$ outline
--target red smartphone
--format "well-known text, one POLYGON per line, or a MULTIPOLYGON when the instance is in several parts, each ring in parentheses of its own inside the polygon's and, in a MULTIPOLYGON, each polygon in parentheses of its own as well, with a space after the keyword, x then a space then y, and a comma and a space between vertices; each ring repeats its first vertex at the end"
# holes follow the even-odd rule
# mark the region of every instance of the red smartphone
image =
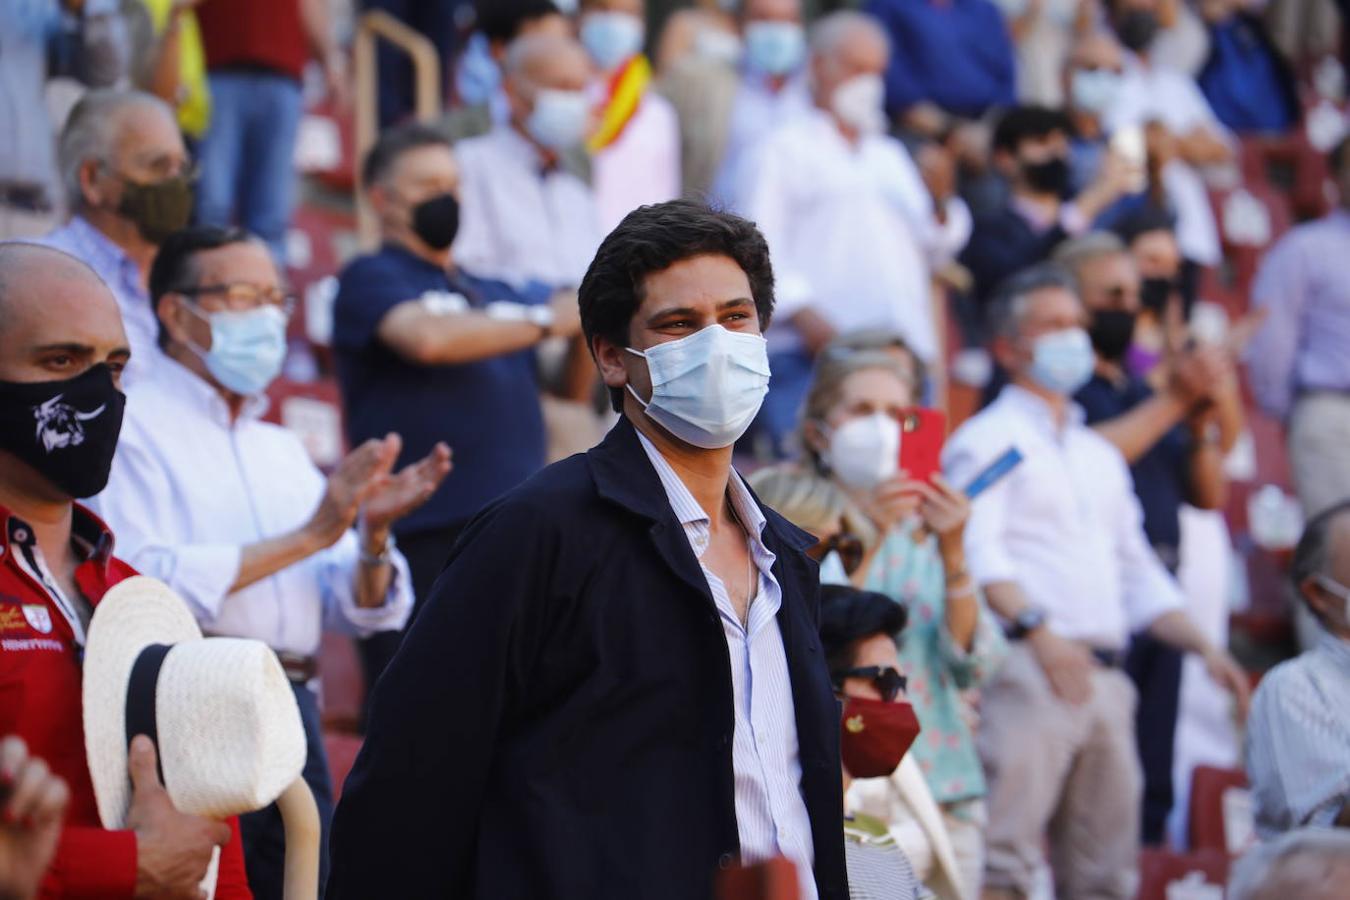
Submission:
POLYGON ((901 418, 901 434, 899 464, 911 479, 928 481, 940 471, 940 457, 946 434, 946 416, 938 410, 916 407, 903 411, 901 418))

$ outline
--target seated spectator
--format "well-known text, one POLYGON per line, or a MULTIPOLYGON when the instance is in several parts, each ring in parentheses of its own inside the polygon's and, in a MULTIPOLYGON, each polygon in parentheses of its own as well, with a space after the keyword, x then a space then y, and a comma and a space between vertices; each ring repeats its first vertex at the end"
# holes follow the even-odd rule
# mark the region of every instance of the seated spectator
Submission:
MULTIPOLYGON (((1175 577, 1181 557, 1181 511, 1184 503, 1200 509, 1219 509, 1227 498, 1223 447, 1210 425, 1214 396, 1222 389, 1236 389, 1236 373, 1223 351, 1212 347, 1190 350, 1172 363, 1170 380, 1160 392, 1125 366, 1140 307, 1139 272, 1125 244, 1109 233, 1096 233, 1063 244, 1054 258, 1073 278, 1089 318, 1088 327, 1096 358, 1092 377, 1073 397, 1085 412, 1085 422, 1117 447, 1130 465, 1134 489, 1142 509, 1144 533, 1163 566, 1175 577)), ((1143 842, 1155 846, 1163 841, 1166 821, 1173 806, 1173 757, 1180 696, 1183 657, 1180 652, 1142 632, 1132 636, 1125 667, 1140 697, 1134 726, 1144 775, 1143 842)))
POLYGON ((988 0, 920 0, 867 0, 862 9, 876 17, 890 38, 893 49, 886 72, 886 110, 893 119, 913 131, 931 136, 943 129, 947 117, 977 118, 991 109, 1011 106, 1015 101, 1015 62, 1010 34, 1000 9, 988 0))
POLYGON ((592 182, 601 233, 609 233, 627 213, 638 207, 680 197, 680 147, 679 126, 672 104, 652 88, 652 68, 642 51, 646 30, 643 0, 582 0, 579 36, 596 67, 598 78, 591 91, 597 102, 596 127, 586 141, 592 156, 592 182))
MULTIPOLYGON (((292 432, 259 419, 267 403, 263 392, 279 372, 285 350, 284 331, 292 301, 282 291, 274 262, 263 243, 243 232, 198 225, 170 236, 156 259, 149 282, 160 320, 162 353, 153 377, 131 390, 123 434, 107 488, 97 499, 96 508, 117 529, 123 551, 142 571, 166 582, 184 598, 208 634, 259 639, 276 650, 293 688, 309 742, 304 775, 317 802, 325 836, 332 812, 332 788, 320 730, 316 658, 323 629, 330 627, 360 636, 404 626, 413 604, 406 562, 390 540, 392 525, 431 496, 449 469, 449 450, 438 444, 424 459, 393 473, 401 442, 395 433, 360 445, 325 479, 292 432)), ((273 807, 241 818, 251 885, 257 897, 281 897, 283 832, 279 813, 273 807)))
POLYGON ((1181 351, 1186 341, 1185 265, 1175 233, 1175 218, 1165 210, 1147 204, 1137 208, 1114 226, 1114 230, 1130 251, 1140 278, 1140 309, 1125 360, 1126 369, 1141 377, 1153 372, 1181 351))
POLYGON ((1285 900, 1296 897, 1300 900, 1339 900, 1344 894, 1345 885, 1350 879, 1350 832, 1323 828, 1305 828, 1292 831, 1268 843, 1259 844, 1236 861, 1230 874, 1227 894, 1228 900, 1285 900))
POLYGON ((795 118, 764 139, 747 163, 750 175, 740 207, 762 227, 776 259, 780 301, 779 315, 769 333, 773 380, 757 426, 770 452, 781 455, 810 380, 812 358, 837 332, 879 326, 900 333, 925 362, 939 358, 930 267, 948 261, 969 236, 970 215, 962 200, 950 194, 934 197, 902 144, 882 133, 881 78, 889 54, 887 38, 871 18, 856 12, 839 12, 817 21, 812 32, 812 82, 814 110, 795 118))
MULTIPOLYGON (((69 788, 69 802, 50 867, 37 888, 41 897, 195 896, 216 848, 221 848, 218 898, 249 898, 240 843, 227 825, 178 812, 155 776, 154 754, 134 765, 127 830, 104 830, 92 786, 83 733, 81 656, 93 610, 111 587, 137 572, 112 553, 113 531, 76 500, 102 491, 118 444, 125 400, 118 381, 130 352, 114 295, 89 267, 57 250, 25 244, 0 244, 0 469, 0 624, 4 637, 0 647, 0 734, 17 735, 69 788)), ((17 864, 38 859, 46 831, 16 857, 4 856, 17 864)), ((14 747, 7 747, 3 764, 9 790, 15 789, 14 747)), ((13 835, 12 821, 2 828, 5 842, 13 835)))
POLYGON ((1288 65, 1275 47, 1261 18, 1249 9, 1249 0, 1211 0, 1199 6, 1209 29, 1211 52, 1196 80, 1219 121, 1237 133, 1285 134, 1298 124, 1300 107, 1295 81, 1288 65))
POLYGON ((1060 111, 1026 105, 1007 112, 995 128, 992 147, 994 165, 1004 173, 1011 186, 1011 197, 1001 210, 979 217, 960 260, 973 275, 975 296, 981 307, 987 306, 999 285, 1016 272, 1048 259, 1052 249, 1067 238, 1087 233, 1098 216, 1125 193, 1134 175, 1126 161, 1108 155, 1091 183, 1070 200, 1065 199, 1071 187, 1070 120, 1060 111))
POLYGON ((1307 825, 1350 827, 1350 586, 1350 503, 1339 502, 1310 519, 1296 548, 1289 572, 1299 596, 1322 628, 1316 647, 1266 673, 1256 690, 1247 734, 1246 761, 1253 794, 1257 835, 1266 838, 1307 825))
MULTIPOLYGON (((458 223, 459 174, 450 146, 437 130, 411 123, 385 133, 366 157, 361 179, 380 224, 382 249, 353 259, 341 273, 334 309, 334 340, 348 436, 352 447, 394 432, 402 437, 401 466, 421 458, 443 443, 454 449, 456 470, 421 507, 399 521, 394 532, 410 569, 415 597, 425 599, 461 529, 484 506, 544 466, 546 449, 535 348, 550 336, 572 337, 580 331, 575 292, 532 291, 526 298, 503 283, 479 279, 459 267, 450 248, 458 223)), ((399 632, 387 631, 371 636, 361 644, 368 684, 372 686, 399 643, 399 632)), ((590 395, 593 367, 581 341, 573 341, 574 394, 590 395)))
POLYGON ((487 134, 459 142, 455 150, 461 169, 461 220, 453 251, 458 262, 478 275, 504 281, 520 289, 535 281, 552 290, 578 287, 600 240, 598 213, 590 187, 560 166, 563 152, 580 147, 594 124, 587 90, 592 69, 583 47, 570 39, 534 33, 515 40, 507 54, 504 85, 511 105, 509 121, 495 125, 487 134))
POLYGON ((1087 32, 1074 43, 1069 53, 1063 73, 1066 98, 1064 110, 1070 125, 1070 160, 1071 166, 1070 191, 1079 193, 1096 179, 1109 150, 1105 120, 1121 88, 1124 62, 1123 49, 1110 31, 1100 29, 1087 32))
POLYGON ((1023 462, 975 501, 965 535, 970 571, 994 610, 1011 625, 1009 659, 982 691, 979 749, 989 783, 985 898, 1028 896, 1048 842, 1056 892, 1065 897, 1133 897, 1139 845, 1141 777, 1133 730, 1134 686, 1120 669, 1130 632, 1142 631, 1203 658, 1211 674, 1245 703, 1246 676, 1225 651, 1208 643, 1186 616, 1178 586, 1149 547, 1125 460, 1114 446, 1082 423, 1082 411, 1069 400, 1092 376, 1094 359, 1082 306, 1066 273, 1045 265, 1016 276, 996 304, 994 354, 1012 380, 995 402, 954 432, 943 453, 944 471, 958 485, 972 478, 1012 444, 1022 453, 1023 462))
POLYGON ((0 897, 27 900, 38 895, 38 889, 57 848, 70 795, 66 781, 51 771, 45 760, 29 754, 26 744, 21 738, 11 735, 0 741, 0 804, 5 827, 0 827, 0 856, 5 862, 0 868, 0 897))
POLYGON ((134 354, 123 375, 128 387, 154 366, 158 328, 146 283, 158 247, 168 235, 187 224, 194 200, 189 158, 171 109, 156 97, 140 92, 103 89, 89 92, 73 109, 60 136, 61 171, 72 213, 71 221, 47 235, 42 242, 83 260, 105 281, 116 297, 134 354))
MULTIPOLYGON (((889 779, 919 735, 921 726, 905 694, 905 678, 901 671, 895 646, 908 618, 905 607, 880 594, 861 591, 848 586, 828 585, 821 587, 820 635, 832 683, 843 705, 841 727, 845 795, 855 780, 889 779)), ((859 900, 908 900, 922 896, 923 891, 908 858, 882 819, 845 808, 844 841, 850 897, 859 900)))
POLYGON ((1090 7, 1075 0, 993 0, 1005 16, 1015 49, 1017 96, 1018 101, 1025 104, 1059 108, 1064 106, 1066 97, 1061 77, 1062 70, 1077 36, 1092 26, 1090 7))

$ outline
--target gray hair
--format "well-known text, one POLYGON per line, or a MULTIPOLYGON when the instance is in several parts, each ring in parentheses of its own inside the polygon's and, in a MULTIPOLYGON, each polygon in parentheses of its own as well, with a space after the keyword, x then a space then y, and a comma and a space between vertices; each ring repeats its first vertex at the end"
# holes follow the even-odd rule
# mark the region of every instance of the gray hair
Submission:
POLYGON ((1027 300, 1031 294, 1048 289, 1063 289, 1078 297, 1078 285, 1071 273, 1061 266, 1053 263, 1041 263, 1016 273, 1001 285, 990 308, 989 317, 992 333, 999 336, 1012 337, 1019 335, 1027 300))
POLYGON ((1283 898, 1305 898, 1307 889, 1326 885, 1308 883, 1306 879, 1318 877, 1311 872, 1290 871, 1290 864, 1300 856, 1309 856, 1327 861, 1350 858, 1350 831, 1331 828, 1306 827, 1289 831, 1268 842, 1256 846, 1235 862, 1228 883, 1228 900, 1279 900, 1283 898))
POLYGON ((117 137, 123 111, 138 106, 151 106, 162 110, 173 119, 173 113, 170 107, 157 97, 141 91, 109 88, 100 88, 87 92, 72 110, 60 135, 58 149, 61 178, 71 208, 78 209, 84 202, 79 172, 86 161, 93 159, 106 161, 117 137))
POLYGON ((869 33, 886 46, 889 54, 891 44, 889 37, 876 18, 866 13, 853 10, 840 10, 820 18, 810 29, 809 38, 812 57, 833 58, 839 47, 857 32, 862 31, 869 33))
MULTIPOLYGON (((1350 499, 1322 511, 1306 523, 1303 533, 1295 549, 1289 572, 1289 576, 1297 592, 1302 596, 1302 584, 1317 575, 1324 575, 1328 572, 1330 561, 1330 536, 1335 523, 1343 516, 1350 513, 1350 499)), ((1310 610, 1315 611, 1310 605, 1310 610)))
POLYGON ((581 54, 585 52, 576 41, 570 38, 549 34, 525 34, 512 41, 508 46, 502 70, 506 76, 521 79, 530 80, 527 73, 537 60, 571 50, 581 54))
POLYGON ((1082 269, 1088 264, 1102 257, 1123 255, 1129 252, 1121 238, 1113 233, 1104 231, 1095 231, 1064 242, 1058 245, 1051 257, 1052 262, 1066 270, 1077 278, 1081 278, 1082 269))

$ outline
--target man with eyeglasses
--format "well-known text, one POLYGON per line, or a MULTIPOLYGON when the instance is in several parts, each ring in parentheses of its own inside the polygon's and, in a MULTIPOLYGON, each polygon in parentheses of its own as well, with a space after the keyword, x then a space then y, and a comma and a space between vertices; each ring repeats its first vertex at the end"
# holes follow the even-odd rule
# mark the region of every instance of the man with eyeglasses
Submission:
POLYGON ((1248 725, 1247 768, 1253 791, 1256 831, 1263 840, 1304 825, 1350 828, 1350 501, 1341 501, 1309 521, 1295 551, 1289 574, 1300 596, 1322 628, 1316 647, 1266 673, 1256 692, 1248 725))
MULTIPOLYGON (((293 686, 310 743, 304 775, 317 799, 325 834, 332 810, 332 792, 320 731, 315 659, 324 627, 362 636, 403 627, 413 604, 411 582, 405 561, 390 539, 392 524, 427 500, 450 470, 449 449, 439 443, 421 460, 393 472, 402 442, 396 433, 367 441, 351 452, 325 481, 294 434, 259 419, 266 406, 265 388, 278 373, 285 353, 285 325, 291 306, 266 245, 242 231, 200 225, 169 236, 151 270, 149 284, 158 311, 160 354, 154 376, 130 391, 122 437, 108 486, 94 505, 117 529, 120 550, 142 573, 163 579, 182 595, 208 633, 257 639, 274 647, 293 686)), ((250 884, 257 898, 281 897, 284 840, 279 816, 273 807, 240 820, 250 884)))
POLYGON ((59 139, 59 167, 73 218, 40 241, 85 261, 104 281, 116 297, 133 354, 123 374, 123 385, 131 386, 146 373, 153 359, 158 326, 147 289, 147 278, 158 247, 168 235, 187 224, 192 211, 194 181, 187 152, 171 108, 158 98, 140 91, 103 89, 88 92, 72 110, 59 139))

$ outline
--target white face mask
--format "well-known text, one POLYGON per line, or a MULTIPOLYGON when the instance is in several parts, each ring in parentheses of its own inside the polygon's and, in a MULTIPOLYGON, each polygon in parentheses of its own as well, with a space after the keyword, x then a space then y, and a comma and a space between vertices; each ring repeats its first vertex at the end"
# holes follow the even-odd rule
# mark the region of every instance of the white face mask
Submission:
POLYGON ((856 75, 836 87, 831 97, 831 109, 843 123, 863 134, 875 134, 884 131, 886 124, 884 108, 885 86, 883 78, 878 74, 856 75))
POLYGON ((823 460, 837 479, 846 486, 861 490, 870 490, 898 473, 901 432, 900 424, 892 417, 883 413, 874 414, 851 419, 833 430, 823 460))
POLYGON ((851 586, 847 571, 838 552, 831 550, 822 560, 819 567, 819 579, 821 585, 836 585, 851 586))
POLYGON ((761 335, 729 331, 715 324, 686 337, 650 347, 645 352, 627 348, 628 352, 646 358, 652 386, 651 400, 644 402, 629 383, 628 390, 643 406, 648 417, 680 440, 703 449, 727 448, 743 435, 754 419, 767 392, 770 372, 765 339, 761 335))
POLYGON ((533 109, 525 124, 530 135, 543 146, 555 151, 562 151, 580 144, 585 138, 590 116, 590 102, 585 92, 550 89, 540 89, 536 96, 533 109))
POLYGON ((1346 621, 1350 623, 1350 589, 1328 576, 1322 575, 1317 575, 1313 577, 1323 589, 1340 599, 1345 605, 1344 613, 1346 621))

